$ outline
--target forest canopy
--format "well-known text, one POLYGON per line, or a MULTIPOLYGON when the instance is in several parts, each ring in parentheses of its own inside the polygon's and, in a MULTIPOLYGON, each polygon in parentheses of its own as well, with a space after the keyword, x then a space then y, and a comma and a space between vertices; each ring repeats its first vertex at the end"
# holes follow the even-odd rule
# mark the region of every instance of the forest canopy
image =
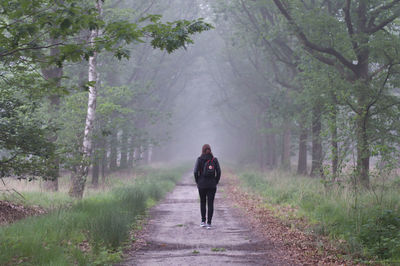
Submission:
POLYGON ((78 176, 86 176, 90 165, 96 169, 105 163, 109 169, 132 164, 143 151, 166 140, 167 136, 148 135, 148 129, 172 116, 179 85, 185 87, 183 69, 189 75, 183 65, 183 57, 175 56, 168 60, 164 54, 154 54, 153 47, 170 53, 193 44, 192 34, 212 29, 212 25, 194 15, 201 13, 210 21, 215 21, 216 31, 209 36, 210 49, 205 53, 195 49, 189 56, 198 69, 204 68, 198 58, 206 59, 210 66, 207 70, 218 89, 213 98, 221 119, 221 130, 231 129, 232 138, 240 139, 237 151, 230 147, 225 150, 251 154, 247 158, 258 162, 261 167, 290 169, 292 153, 298 151, 297 173, 336 178, 353 163, 353 169, 360 183, 368 188, 371 169, 395 168, 398 163, 399 131, 399 19, 399 1, 384 2, 378 1, 246 1, 242 0, 205 2, 192 9, 189 3, 178 3, 183 19, 168 21, 156 13, 167 7, 169 3, 138 1, 24 1, 9 1, 1 0, 0 42, 1 74, 1 176, 18 175, 39 176, 52 182, 58 178, 60 167, 79 172, 78 176), (308 140, 311 141, 311 170, 307 166, 308 140), (132 70, 120 68, 124 59, 134 63, 132 70), (156 83, 165 85, 163 90, 154 90, 156 83), (175 69, 175 73, 166 71, 165 66, 175 69), (130 118, 134 123, 125 123, 130 118))
MULTIPOLYGON (((211 29, 211 24, 205 22, 201 19, 181 20, 162 22, 162 16, 147 14, 147 11, 154 3, 147 6, 139 1, 129 3, 126 8, 116 9, 118 2, 88 1, 48 1, 44 0, 22 1, 1 1, 0 56, 2 62, 1 81, 1 177, 12 175, 23 176, 42 176, 45 180, 54 181, 58 178, 60 163, 67 168, 81 171, 78 175, 79 182, 83 186, 92 152, 90 139, 95 136, 93 124, 95 119, 97 90, 101 81, 97 77, 97 57, 103 53, 108 60, 130 58, 130 49, 136 45, 143 47, 146 42, 150 42, 152 47, 171 53, 192 43, 191 35, 211 29), (88 114, 85 123, 85 113, 80 113, 81 117, 74 116, 74 110, 81 112, 78 108, 79 99, 65 107, 71 97, 80 97, 85 100, 84 92, 89 90, 89 104, 88 114), (71 123, 77 122, 76 118, 87 125, 78 124, 76 128, 71 128, 71 123), (84 64, 88 64, 87 74, 89 78, 85 80, 84 64), (66 111, 68 121, 61 115, 60 110, 66 111), (68 134, 62 139, 58 136, 68 134), (74 72, 71 66, 77 66, 74 72), (78 73, 78 79, 73 78, 78 73)), ((103 109, 106 104, 112 113, 118 113, 128 116, 134 113, 128 106, 124 106, 123 102, 114 102, 107 96, 107 102, 99 106, 103 109)), ((126 88, 117 86, 112 93, 117 95, 116 91, 126 91, 126 88)), ((107 136, 107 129, 102 127, 100 135, 107 136)), ((136 86, 131 77, 129 85, 136 86)))

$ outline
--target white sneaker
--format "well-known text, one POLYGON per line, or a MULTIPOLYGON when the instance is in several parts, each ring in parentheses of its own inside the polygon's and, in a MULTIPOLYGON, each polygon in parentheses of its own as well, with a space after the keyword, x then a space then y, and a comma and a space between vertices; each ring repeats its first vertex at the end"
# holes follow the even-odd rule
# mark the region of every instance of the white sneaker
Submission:
POLYGON ((211 224, 207 224, 207 229, 211 229, 212 228, 211 224))
POLYGON ((200 226, 202 227, 206 227, 206 223, 205 222, 201 222, 200 226))

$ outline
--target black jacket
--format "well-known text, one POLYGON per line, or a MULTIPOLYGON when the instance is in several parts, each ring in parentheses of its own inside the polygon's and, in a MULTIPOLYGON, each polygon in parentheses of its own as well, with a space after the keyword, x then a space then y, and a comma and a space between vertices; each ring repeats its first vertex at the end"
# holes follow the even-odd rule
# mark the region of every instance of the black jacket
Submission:
POLYGON ((194 169, 194 175, 196 183, 199 189, 208 188, 216 188, 216 186, 219 182, 221 174, 221 171, 219 163, 216 157, 214 157, 216 175, 214 179, 206 178, 202 175, 203 168, 205 163, 213 158, 211 154, 202 154, 197 160, 194 169))

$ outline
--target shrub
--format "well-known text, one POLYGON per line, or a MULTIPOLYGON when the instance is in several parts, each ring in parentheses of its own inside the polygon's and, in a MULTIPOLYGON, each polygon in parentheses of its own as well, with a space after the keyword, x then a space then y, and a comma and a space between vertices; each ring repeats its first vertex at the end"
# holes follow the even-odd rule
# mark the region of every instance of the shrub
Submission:
POLYGON ((364 245, 368 253, 384 259, 400 259, 400 215, 392 210, 385 210, 380 213, 372 214, 365 224, 362 225, 358 236, 360 240, 364 245))

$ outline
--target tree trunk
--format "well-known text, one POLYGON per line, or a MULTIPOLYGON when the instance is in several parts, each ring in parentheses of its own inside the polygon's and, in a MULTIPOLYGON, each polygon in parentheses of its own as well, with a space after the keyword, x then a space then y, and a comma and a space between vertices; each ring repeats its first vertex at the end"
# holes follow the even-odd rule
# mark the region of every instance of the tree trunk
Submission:
POLYGON ((337 178, 338 166, 339 157, 338 142, 337 121, 337 108, 335 105, 332 113, 331 130, 331 143, 332 163, 332 173, 334 181, 337 178))
POLYGON ((97 187, 99 183, 99 179, 100 169, 101 159, 99 158, 95 158, 93 163, 92 172, 92 185, 95 187, 97 187))
POLYGON ((134 151, 135 149, 134 137, 132 137, 130 138, 129 149, 129 158, 127 164, 128 164, 128 168, 133 168, 135 157, 134 151))
POLYGON ((357 165, 356 169, 358 174, 360 183, 365 187, 369 187, 369 165, 370 155, 368 139, 367 130, 367 125, 369 116, 368 112, 364 111, 361 115, 358 115, 357 120, 357 128, 356 132, 357 138, 357 165))
POLYGON ((264 168, 265 161, 264 160, 264 156, 263 138, 261 132, 261 121, 260 114, 258 114, 255 123, 255 129, 257 129, 253 132, 254 140, 254 150, 257 151, 253 154, 255 155, 254 162, 258 162, 259 168, 262 169, 264 168))
POLYGON ((107 172, 107 143, 105 138, 103 142, 101 161, 101 168, 102 184, 105 184, 107 172))
POLYGON ((311 176, 323 176, 322 161, 322 150, 321 131, 322 127, 321 118, 321 106, 316 104, 313 108, 312 121, 312 159, 311 176))
MULTIPOLYGON (((92 149, 92 135, 94 126, 96 107, 97 95, 97 91, 99 86, 98 82, 97 63, 97 52, 92 53, 94 55, 89 57, 89 62, 88 81, 94 83, 95 81, 95 85, 89 85, 89 91, 88 104, 85 127, 82 148, 82 157, 80 163, 74 172, 72 176, 72 182, 71 187, 69 192, 70 196, 82 199, 83 195, 89 168, 92 149)), ((99 29, 93 29, 90 34, 89 42, 93 47, 93 43, 99 35, 99 29)), ((96 7, 100 16, 101 16, 102 12, 102 0, 96 0, 96 7)))
POLYGON ((92 181, 92 186, 97 187, 98 185, 101 161, 101 139, 95 139, 97 140, 93 140, 92 147, 93 152, 92 153, 92 159, 91 161, 93 162, 91 174, 92 176, 91 182, 92 181))
POLYGON ((276 135, 274 134, 269 134, 268 139, 268 145, 269 153, 268 151, 269 160, 268 158, 269 164, 271 169, 275 169, 277 166, 277 160, 278 156, 277 154, 276 135))
POLYGON ((111 171, 115 171, 117 169, 118 165, 117 163, 118 159, 118 154, 117 150, 118 144, 118 131, 116 130, 114 130, 111 136, 110 145, 110 149, 109 164, 110 162, 109 168, 111 171))
POLYGON ((121 141, 121 153, 120 164, 120 168, 123 169, 127 168, 128 164, 128 134, 125 128, 122 132, 121 141))
POLYGON ((260 130, 257 130, 257 132, 255 132, 256 136, 254 136, 255 140, 255 150, 257 151, 255 155, 256 155, 255 162, 258 162, 260 169, 263 169, 265 164, 263 141, 263 137, 258 131, 260 130))
POLYGON ((147 159, 147 163, 150 164, 152 163, 153 147, 154 146, 150 143, 148 146, 148 151, 147 156, 148 154, 147 159))
POLYGON ((141 164, 143 164, 144 154, 145 150, 142 144, 139 149, 139 160, 141 164))
MULTIPOLYGON (((262 148, 265 150, 265 155, 266 165, 269 169, 273 169, 277 167, 276 166, 277 160, 276 161, 277 154, 276 145, 275 134, 271 132, 267 132, 266 136, 265 145, 266 146, 262 148)), ((266 124, 266 128, 270 130, 274 128, 273 127, 269 120, 266 124)))
MULTIPOLYGON (((358 111, 356 115, 356 127, 357 149, 357 163, 356 170, 358 175, 359 181, 364 187, 369 188, 369 173, 370 155, 369 144, 368 131, 369 113, 368 102, 366 93, 369 89, 368 70, 368 60, 364 60, 364 64, 361 65, 360 69, 360 75, 363 81, 358 90, 358 94, 357 101, 359 106, 358 111)), ((368 51, 364 51, 363 57, 368 59, 368 51)))
POLYGON ((297 174, 300 175, 307 175, 307 144, 308 130, 304 125, 301 125, 301 130, 299 140, 299 148, 298 163, 297 174))
POLYGON ((147 159, 148 157, 148 152, 149 152, 147 144, 144 144, 142 147, 142 149, 143 151, 141 156, 142 164, 147 165, 148 163, 147 159))
POLYGON ((133 152, 134 164, 134 165, 139 163, 140 161, 140 151, 139 147, 135 147, 133 152))
MULTIPOLYGON (((58 155, 54 154, 50 162, 50 167, 48 174, 44 179, 44 186, 46 190, 54 191, 58 191, 58 179, 60 175, 59 171, 60 169, 60 159, 58 155)), ((61 84, 61 78, 63 75, 63 68, 53 66, 55 67, 43 68, 42 73, 44 77, 47 81, 54 82, 54 87, 59 87, 61 84)), ((51 116, 49 123, 51 124, 57 115, 59 110, 60 102, 60 97, 57 92, 49 96, 50 104, 49 112, 51 116)), ((54 131, 51 137, 50 135, 48 140, 54 143, 58 140, 58 132, 54 131)), ((50 49, 50 56, 56 56, 60 53, 59 48, 55 47, 50 49)), ((58 40, 52 38, 51 44, 57 43, 58 40)))
POLYGON ((288 119, 285 120, 284 129, 283 139, 282 152, 282 159, 281 164, 282 162, 282 168, 285 170, 290 170, 291 168, 291 163, 290 161, 291 157, 290 151, 291 141, 291 128, 290 123, 288 119))

